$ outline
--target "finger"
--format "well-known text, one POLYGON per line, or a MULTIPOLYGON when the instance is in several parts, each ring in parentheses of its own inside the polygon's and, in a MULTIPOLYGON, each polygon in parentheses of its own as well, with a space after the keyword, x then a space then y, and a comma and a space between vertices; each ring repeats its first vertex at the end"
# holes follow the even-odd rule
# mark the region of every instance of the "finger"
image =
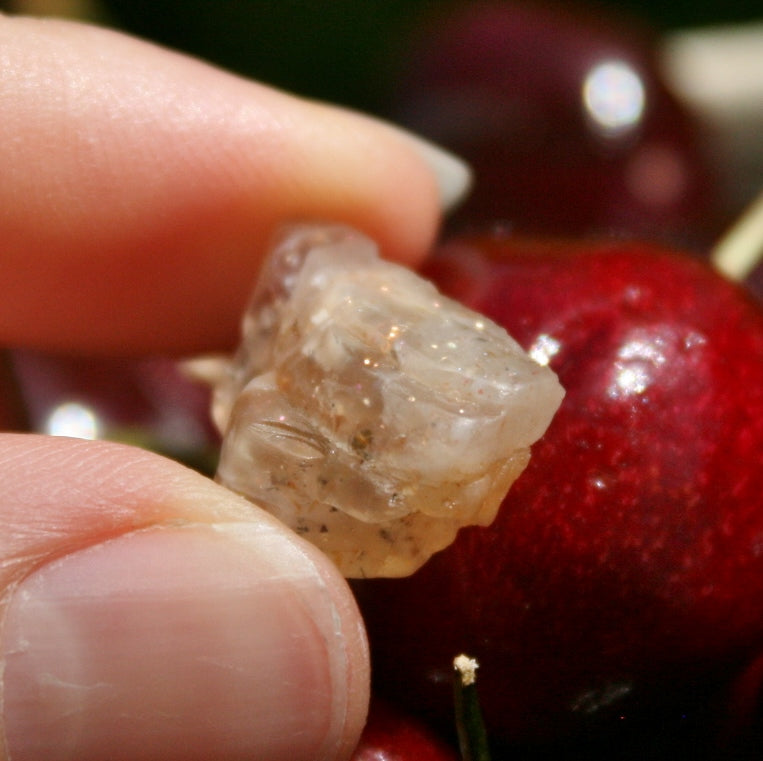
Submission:
POLYGON ((276 227, 288 220, 330 220, 351 224, 376 238, 387 256, 412 264, 423 256, 435 235, 440 209, 463 193, 469 176, 462 163, 389 126, 340 109, 301 100, 118 33, 69 22, 0 16, 0 68, 3 78, 3 117, 0 121, 0 256, 0 342, 92 351, 195 351, 220 348, 231 343, 260 259, 276 227))
POLYGON ((368 696, 367 651, 360 619, 346 584, 326 558, 253 506, 193 472, 142 450, 106 443, 7 434, 0 437, 0 585, 4 591, 0 612, 4 623, 1 640, 3 728, 7 760, 183 759, 259 758, 267 761, 347 758, 361 732, 368 696))

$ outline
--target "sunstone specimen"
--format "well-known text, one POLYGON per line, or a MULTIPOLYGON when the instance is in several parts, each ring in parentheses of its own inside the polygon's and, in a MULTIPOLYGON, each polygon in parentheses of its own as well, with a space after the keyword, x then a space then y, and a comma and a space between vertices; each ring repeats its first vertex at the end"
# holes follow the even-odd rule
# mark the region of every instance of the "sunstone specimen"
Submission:
POLYGON ((244 319, 242 343, 234 359, 225 365, 214 394, 213 417, 224 435, 217 479, 267 509, 330 556, 347 577, 400 576, 412 573, 437 551, 451 543, 461 525, 490 523, 509 487, 528 463, 531 444, 544 433, 564 394, 553 372, 531 360, 503 328, 440 294, 433 285, 406 268, 382 260, 373 241, 343 226, 304 226, 290 229, 272 250, 244 319))

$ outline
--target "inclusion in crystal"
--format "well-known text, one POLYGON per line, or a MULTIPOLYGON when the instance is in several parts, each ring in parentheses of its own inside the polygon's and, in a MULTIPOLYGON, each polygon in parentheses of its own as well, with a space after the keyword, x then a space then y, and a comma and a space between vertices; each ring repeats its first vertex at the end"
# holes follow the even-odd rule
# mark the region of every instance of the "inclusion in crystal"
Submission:
POLYGON ((434 286, 408 269, 381 259, 374 243, 359 233, 341 226, 300 226, 289 229, 279 240, 265 264, 243 323, 242 340, 236 355, 222 366, 213 396, 213 416, 224 437, 216 479, 266 509, 325 552, 347 577, 400 576, 412 573, 434 553, 452 542, 460 526, 491 523, 509 487, 528 463, 531 444, 544 433, 564 394, 553 372, 534 361, 500 326, 439 293, 434 286))

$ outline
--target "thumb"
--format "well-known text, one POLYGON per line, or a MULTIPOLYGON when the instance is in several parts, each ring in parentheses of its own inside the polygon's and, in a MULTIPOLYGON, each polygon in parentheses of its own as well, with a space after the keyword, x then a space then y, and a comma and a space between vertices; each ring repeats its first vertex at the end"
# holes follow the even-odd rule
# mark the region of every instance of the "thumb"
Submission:
POLYGON ((113 444, 9 434, 0 436, 0 520, 5 528, 0 540, 2 715, 6 761, 77 759, 163 759, 336 759, 349 757, 362 729, 368 698, 368 661, 363 629, 348 587, 329 561, 266 514, 192 471, 143 451, 113 444))

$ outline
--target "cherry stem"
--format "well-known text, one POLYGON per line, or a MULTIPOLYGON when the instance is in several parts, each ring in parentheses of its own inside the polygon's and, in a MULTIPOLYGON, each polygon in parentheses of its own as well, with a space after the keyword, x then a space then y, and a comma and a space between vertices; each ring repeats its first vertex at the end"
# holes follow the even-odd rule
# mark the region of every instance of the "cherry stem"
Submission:
POLYGON ((477 661, 465 655, 459 655, 453 660, 454 670, 454 705, 460 750, 463 761, 490 761, 490 754, 488 745, 487 734, 481 710, 476 685, 476 670, 478 666, 477 661))
POLYGON ((763 193, 749 207, 739 219, 715 246, 711 254, 711 260, 717 270, 730 279, 738 281, 742 281, 756 268, 763 258, 763 193))

